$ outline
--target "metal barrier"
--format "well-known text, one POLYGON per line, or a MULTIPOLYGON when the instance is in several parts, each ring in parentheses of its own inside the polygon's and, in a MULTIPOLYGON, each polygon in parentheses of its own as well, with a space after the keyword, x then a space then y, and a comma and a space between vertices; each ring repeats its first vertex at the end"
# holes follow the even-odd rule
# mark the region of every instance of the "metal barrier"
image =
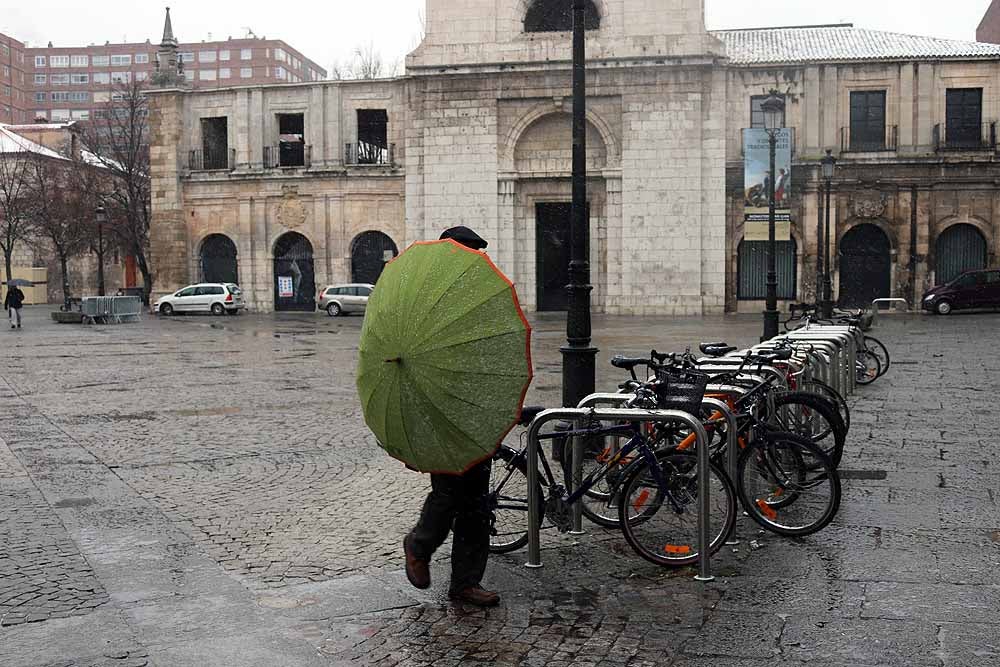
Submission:
POLYGON ((711 573, 709 548, 710 544, 710 528, 708 518, 710 509, 708 480, 710 471, 707 435, 703 426, 696 417, 684 412, 667 410, 619 409, 576 409, 549 409, 536 417, 528 429, 527 475, 528 481, 528 561, 525 565, 530 568, 541 568, 540 539, 541 518, 538 508, 542 499, 538 497, 540 487, 538 466, 539 434, 545 424, 559 420, 579 421, 586 419, 641 423, 646 422, 682 422, 690 428, 696 437, 699 489, 698 499, 699 575, 695 578, 700 581, 710 581, 714 579, 711 573))
POLYGON ((142 304, 140 298, 131 296, 117 297, 84 297, 81 301, 81 311, 85 323, 91 324, 96 323, 120 323, 126 321, 138 321, 140 317, 142 304))
POLYGON ((901 303, 905 308, 905 312, 909 313, 910 309, 909 302, 903 298, 881 298, 879 299, 875 299, 872 303, 872 317, 871 326, 874 327, 881 312, 880 305, 886 305, 893 307, 901 303))

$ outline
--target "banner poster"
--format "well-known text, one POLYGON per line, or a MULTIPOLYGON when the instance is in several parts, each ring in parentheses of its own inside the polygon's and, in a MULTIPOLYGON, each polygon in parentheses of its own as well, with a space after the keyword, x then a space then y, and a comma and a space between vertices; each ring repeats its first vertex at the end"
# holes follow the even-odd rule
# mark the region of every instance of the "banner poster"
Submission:
MULTIPOLYGON (((769 211, 770 158, 768 131, 761 129, 744 129, 745 186, 745 241, 768 241, 769 211)), ((791 130, 785 127, 777 132, 775 168, 776 240, 788 242, 791 238, 791 169, 792 165, 791 130)))
POLYGON ((278 276, 278 292, 279 298, 290 298, 294 297, 293 284, 293 278, 290 276, 278 276))

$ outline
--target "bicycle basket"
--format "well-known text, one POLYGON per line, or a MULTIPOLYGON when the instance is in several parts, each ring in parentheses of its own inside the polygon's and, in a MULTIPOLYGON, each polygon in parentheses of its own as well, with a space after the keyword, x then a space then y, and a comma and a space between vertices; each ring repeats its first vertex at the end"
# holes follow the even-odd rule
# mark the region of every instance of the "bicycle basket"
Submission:
POLYGON ((656 374, 657 382, 656 389, 658 408, 661 409, 682 411, 694 415, 699 413, 709 379, 707 374, 686 369, 675 369, 657 369, 656 374))

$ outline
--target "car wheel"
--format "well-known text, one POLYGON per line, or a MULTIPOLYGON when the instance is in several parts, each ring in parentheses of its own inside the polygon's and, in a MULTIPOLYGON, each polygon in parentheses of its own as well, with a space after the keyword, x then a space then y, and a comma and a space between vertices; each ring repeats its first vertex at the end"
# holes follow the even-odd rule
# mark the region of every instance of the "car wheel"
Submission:
POLYGON ((173 314, 174 310, 171 304, 167 303, 161 305, 160 310, 161 315, 167 316, 171 316, 173 314))
POLYGON ((336 317, 341 314, 342 310, 339 304, 335 303, 332 303, 327 306, 327 312, 330 317, 336 317))
POLYGON ((935 312, 940 315, 949 315, 952 311, 952 304, 947 300, 942 300, 936 304, 935 308, 935 312))
POLYGON ((211 305, 211 313, 215 316, 221 316, 225 314, 225 310, 224 306, 220 303, 216 303, 211 305))

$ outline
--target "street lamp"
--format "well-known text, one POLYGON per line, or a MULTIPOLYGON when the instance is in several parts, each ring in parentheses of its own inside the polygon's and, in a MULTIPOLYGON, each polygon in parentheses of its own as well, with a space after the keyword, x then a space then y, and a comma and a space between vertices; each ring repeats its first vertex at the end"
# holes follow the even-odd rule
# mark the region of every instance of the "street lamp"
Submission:
POLYGON ((829 319, 832 315, 832 295, 830 253, 831 239, 830 232, 832 179, 833 179, 837 160, 833 157, 831 149, 826 149, 826 155, 821 161, 823 178, 825 182, 825 212, 824 255, 825 267, 823 297, 821 306, 822 317, 829 319))
POLYGON ((98 261, 97 271, 98 273, 98 296, 105 296, 104 255, 103 228, 106 222, 106 210, 101 204, 95 210, 95 219, 97 226, 97 240, 96 253, 98 261))
POLYGON ((770 168, 768 180, 768 199, 769 205, 766 290, 766 308, 764 314, 764 334, 761 340, 769 340, 778 336, 777 283, 776 260, 776 210, 775 193, 776 171, 776 149, 779 132, 783 128, 785 104, 783 98, 773 90, 761 106, 765 127, 769 140, 769 148, 770 168))

